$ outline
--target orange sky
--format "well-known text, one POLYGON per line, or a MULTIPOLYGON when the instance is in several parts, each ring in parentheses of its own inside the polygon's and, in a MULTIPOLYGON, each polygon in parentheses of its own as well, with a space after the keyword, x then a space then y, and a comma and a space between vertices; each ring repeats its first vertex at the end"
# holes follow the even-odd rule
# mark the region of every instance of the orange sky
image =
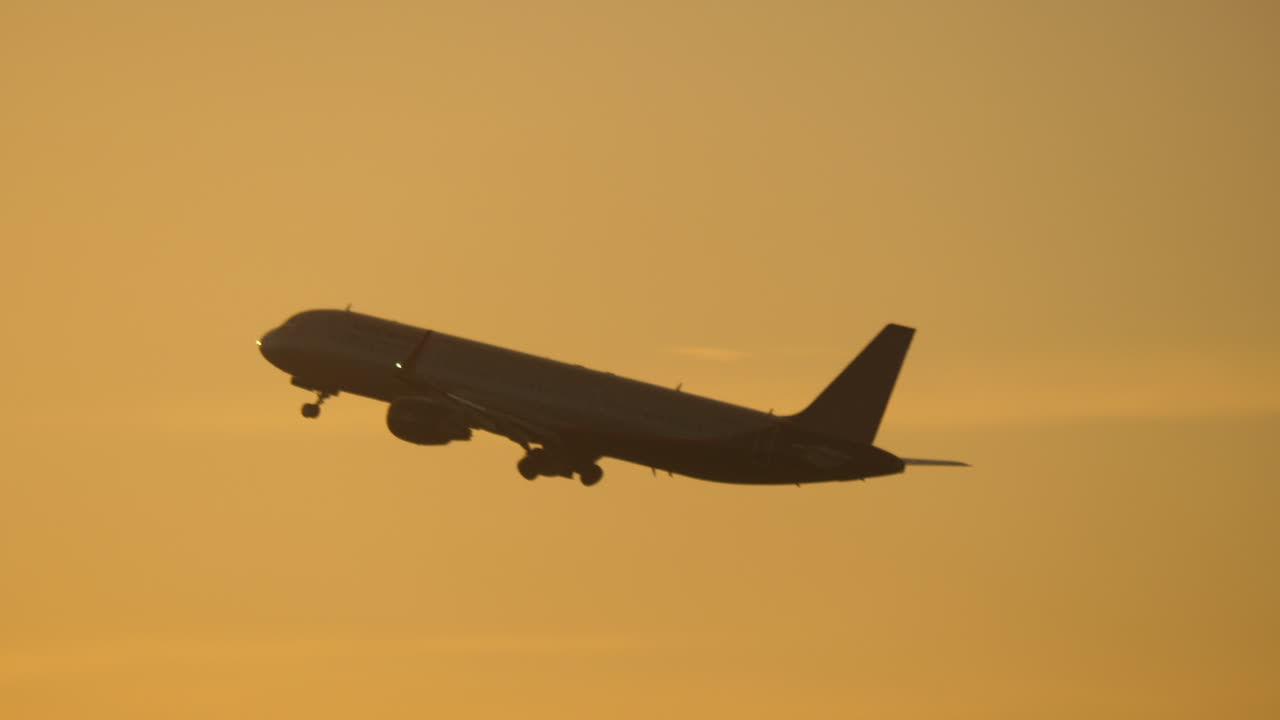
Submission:
POLYGON ((1280 149, 1279 12, 1267 3, 436 2, 17 2, 0 7, 0 223, 6 413, 0 488, 0 716, 17 718, 496 717, 1273 718, 1280 712, 1280 581, 1276 569, 1280 402, 1278 301, 1280 149), (490 436, 446 448, 414 448, 389 436, 377 403, 338 397, 315 424, 297 417, 306 395, 260 358, 252 340, 297 310, 353 304, 360 310, 783 413, 800 409, 886 321, 920 328, 879 440, 895 453, 971 460, 973 470, 917 469, 902 477, 800 489, 733 487, 662 477, 614 460, 599 488, 516 475, 517 446, 490 436))

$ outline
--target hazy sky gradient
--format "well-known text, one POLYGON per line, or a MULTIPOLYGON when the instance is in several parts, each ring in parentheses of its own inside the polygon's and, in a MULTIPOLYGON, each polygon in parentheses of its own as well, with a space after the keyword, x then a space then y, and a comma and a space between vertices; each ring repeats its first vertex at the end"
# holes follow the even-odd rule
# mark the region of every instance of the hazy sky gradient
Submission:
POLYGON ((1280 59, 1277 5, 1251 2, 569 2, 8 2, 0 11, 0 225, 6 389, 0 505, 0 716, 17 718, 518 717, 1271 718, 1280 712, 1279 530, 1280 330, 1275 273, 1280 264, 1280 59), (721 487, 608 461, 601 486, 518 478, 516 445, 490 436, 447 448, 419 449, 391 438, 377 403, 340 396, 316 423, 297 416, 306 395, 259 357, 252 340, 296 310, 351 304, 357 309, 778 412, 799 410, 886 321, 920 328, 879 440, 894 453, 971 460, 973 470, 919 469, 901 477, 801 489, 721 487))

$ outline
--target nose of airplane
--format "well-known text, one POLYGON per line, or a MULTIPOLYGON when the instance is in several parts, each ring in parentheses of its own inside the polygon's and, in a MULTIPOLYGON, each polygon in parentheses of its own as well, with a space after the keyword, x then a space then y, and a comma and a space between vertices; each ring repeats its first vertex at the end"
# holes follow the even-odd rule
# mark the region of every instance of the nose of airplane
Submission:
POLYGON ((278 330, 271 330, 265 334, 262 338, 257 341, 260 351, 264 358, 274 365, 279 366, 279 347, 278 330))

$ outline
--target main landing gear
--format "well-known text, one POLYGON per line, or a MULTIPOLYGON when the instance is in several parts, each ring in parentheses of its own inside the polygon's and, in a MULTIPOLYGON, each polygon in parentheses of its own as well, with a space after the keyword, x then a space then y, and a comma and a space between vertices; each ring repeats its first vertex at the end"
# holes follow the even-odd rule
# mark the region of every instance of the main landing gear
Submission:
POLYGON ((579 471, 579 475, 580 481, 583 485, 588 487, 593 486, 599 482, 603 476, 603 471, 598 464, 593 464, 579 471))
POLYGON ((323 391, 317 391, 317 401, 313 403, 307 403, 301 406, 301 413, 305 418, 312 419, 317 418, 320 414, 320 407, 326 399, 337 394, 323 391))
POLYGON ((533 480, 540 476, 550 476, 571 477, 577 473, 582 484, 589 487, 598 483, 603 478, 603 471, 598 464, 588 461, 584 464, 580 459, 576 464, 572 458, 553 453, 545 448, 536 448, 529 451, 517 464, 517 471, 527 480, 533 480))

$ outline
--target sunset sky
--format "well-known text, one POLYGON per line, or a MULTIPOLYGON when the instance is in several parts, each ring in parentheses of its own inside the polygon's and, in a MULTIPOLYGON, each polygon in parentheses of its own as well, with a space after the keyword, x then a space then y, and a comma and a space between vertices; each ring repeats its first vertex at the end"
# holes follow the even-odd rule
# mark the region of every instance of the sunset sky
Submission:
POLYGON ((5 378, 0 460, 0 717, 17 719, 336 718, 1271 718, 1280 717, 1280 74, 1280 4, 1264 2, 510 1, 212 2, 8 0, 0 8, 0 290, 5 378), (904 456, 967 459, 974 468, 923 468, 863 483, 773 487, 720 486, 606 460, 600 486, 516 474, 519 447, 491 434, 440 449, 409 446, 386 432, 382 404, 343 395, 315 422, 297 413, 309 396, 261 358, 253 340, 298 310, 351 304, 358 310, 780 413, 800 410, 886 322, 919 328, 877 443, 904 456))

